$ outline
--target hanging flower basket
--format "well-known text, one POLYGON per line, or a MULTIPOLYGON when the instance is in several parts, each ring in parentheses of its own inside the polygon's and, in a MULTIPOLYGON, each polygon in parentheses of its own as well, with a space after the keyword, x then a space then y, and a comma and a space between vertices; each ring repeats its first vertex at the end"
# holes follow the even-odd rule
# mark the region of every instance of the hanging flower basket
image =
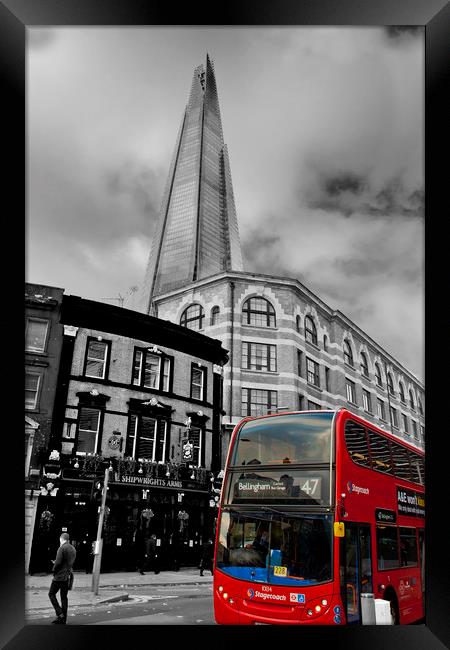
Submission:
POLYGON ((49 510, 44 510, 41 515, 39 524, 39 528, 44 532, 49 532, 54 516, 49 510))

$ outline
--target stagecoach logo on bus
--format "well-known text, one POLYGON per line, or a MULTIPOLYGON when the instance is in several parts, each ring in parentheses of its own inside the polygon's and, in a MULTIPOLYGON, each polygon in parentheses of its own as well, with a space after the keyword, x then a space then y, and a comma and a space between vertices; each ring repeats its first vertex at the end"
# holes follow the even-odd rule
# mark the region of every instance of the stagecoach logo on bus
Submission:
POLYGON ((420 517, 425 517, 425 499, 424 495, 407 489, 397 487, 397 502, 399 514, 420 517))
POLYGON ((348 481, 347 484, 347 489, 349 493, 354 493, 368 495, 369 493, 369 488, 366 488, 355 485, 352 481, 348 481))
POLYGON ((284 594, 276 594, 272 593, 262 592, 258 590, 248 589, 247 592, 247 597, 251 599, 256 598, 260 598, 264 600, 283 601, 288 600, 284 594))

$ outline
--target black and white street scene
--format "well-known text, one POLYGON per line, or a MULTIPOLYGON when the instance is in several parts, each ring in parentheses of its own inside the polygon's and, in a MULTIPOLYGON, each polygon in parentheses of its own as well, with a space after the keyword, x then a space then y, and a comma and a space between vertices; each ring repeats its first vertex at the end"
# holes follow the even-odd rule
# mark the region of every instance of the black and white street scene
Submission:
POLYGON ((25 619, 29 625, 196 625, 272 623, 336 624, 368 622, 367 600, 387 604, 389 624, 417 622, 423 619, 425 395, 424 374, 424 29, 420 27, 215 27, 27 27, 27 260, 25 294, 25 619), (314 420, 303 421, 304 447, 275 417, 269 434, 257 431, 258 419, 234 448, 233 432, 242 419, 306 411, 314 420), (311 568, 319 559, 320 547, 323 575, 311 568))

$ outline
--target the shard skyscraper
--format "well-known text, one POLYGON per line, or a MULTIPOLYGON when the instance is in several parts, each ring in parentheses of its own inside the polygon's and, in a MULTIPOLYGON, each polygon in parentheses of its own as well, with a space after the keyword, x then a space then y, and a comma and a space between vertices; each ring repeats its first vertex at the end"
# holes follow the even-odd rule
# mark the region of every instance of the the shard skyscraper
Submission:
POLYGON ((155 230, 145 278, 138 294, 136 309, 151 314, 153 297, 185 286, 200 279, 215 275, 223 271, 243 271, 242 259, 227 147, 224 143, 217 89, 213 64, 207 54, 206 66, 202 64, 195 69, 188 102, 179 131, 158 219, 155 230))

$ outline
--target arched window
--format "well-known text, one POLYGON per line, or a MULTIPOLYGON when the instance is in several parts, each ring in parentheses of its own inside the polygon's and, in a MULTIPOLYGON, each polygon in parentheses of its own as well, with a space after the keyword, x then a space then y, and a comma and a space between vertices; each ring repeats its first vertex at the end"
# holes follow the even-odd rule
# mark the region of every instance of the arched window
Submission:
POLYGON ((305 316, 305 339, 311 343, 317 345, 317 332, 315 324, 313 320, 310 316, 305 316))
POLYGON ((204 311, 202 306, 198 304, 194 304, 186 308, 183 313, 180 320, 180 325, 188 328, 194 330, 201 330, 203 327, 204 311))
POLYGON ((406 403, 405 393, 403 384, 400 380, 399 385, 399 396, 402 403, 406 403))
POLYGON ((375 372, 376 382, 378 386, 382 387, 383 385, 381 371, 380 367, 378 363, 376 363, 375 366, 375 372))
POLYGON ((365 377, 369 377, 369 372, 367 356, 364 352, 361 352, 361 372, 365 377))
POLYGON ((420 415, 423 415, 423 408, 422 403, 420 398, 418 398, 417 402, 418 406, 418 410, 420 415))
POLYGON ((409 392, 410 409, 415 410, 415 405, 414 396, 412 390, 410 388, 409 392))
POLYGON ((219 306, 214 306, 211 310, 211 325, 214 325, 218 324, 219 320, 220 308, 219 306))
POLYGON ((391 373, 388 373, 387 376, 387 382, 388 390, 389 394, 394 395, 394 386, 392 377, 391 373))
POLYGON ((328 339, 326 335, 324 335, 323 338, 323 347, 324 351, 328 351, 328 339))
POLYGON ((296 318, 296 328, 297 332, 300 332, 301 326, 301 320, 299 315, 297 315, 296 318))
POLYGON ((249 299, 243 304, 242 315, 242 324, 252 325, 260 327, 276 327, 275 311, 271 303, 264 298, 258 297, 254 297, 249 299))
POLYGON ((353 355, 352 350, 348 341, 344 340, 343 346, 344 354, 344 359, 345 363, 351 366, 353 366, 354 365, 353 360, 353 355))

